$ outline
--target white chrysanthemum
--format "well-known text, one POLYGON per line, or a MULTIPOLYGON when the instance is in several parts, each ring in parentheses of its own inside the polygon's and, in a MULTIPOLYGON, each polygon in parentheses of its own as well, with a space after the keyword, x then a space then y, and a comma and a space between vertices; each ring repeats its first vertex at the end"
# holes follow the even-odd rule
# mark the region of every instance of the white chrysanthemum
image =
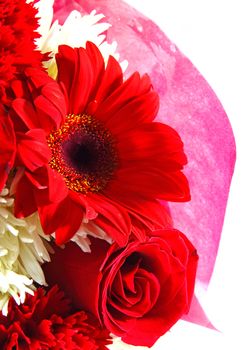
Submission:
MULTIPOLYGON (((52 25, 53 13, 53 0, 40 0, 35 6, 37 7, 40 19, 39 24, 40 26, 38 30, 41 36, 36 42, 37 46, 43 53, 47 52, 51 52, 52 59, 44 64, 48 66, 49 73, 52 77, 56 77, 56 70, 54 56, 58 51, 58 45, 65 44, 74 47, 85 47, 86 41, 90 41, 98 46, 106 62, 111 54, 113 56, 119 61, 119 55, 116 51, 117 45, 116 41, 110 44, 105 40, 106 38, 105 32, 111 25, 105 22, 99 22, 104 18, 104 14, 96 14, 95 10, 88 15, 82 15, 77 11, 75 10, 70 13, 63 25, 60 25, 57 19, 52 25)), ((123 71, 127 68, 128 62, 124 60, 121 64, 123 71)))
POLYGON ((49 240, 49 237, 45 236, 41 227, 38 215, 36 213, 25 219, 17 219, 13 214, 13 207, 14 199, 9 196, 9 192, 6 187, 0 194, 0 309, 4 315, 7 313, 8 300, 12 296, 18 304, 23 303, 26 293, 33 294, 34 285, 33 281, 41 285, 46 285, 45 277, 40 265, 51 260, 46 247, 49 244, 44 240, 49 240))
POLYGON ((84 222, 84 219, 79 229, 76 234, 75 234, 71 240, 74 242, 81 248, 83 252, 90 253, 91 251, 91 247, 90 249, 91 242, 88 236, 90 236, 107 241, 110 245, 113 242, 111 238, 99 227, 96 225, 91 221, 84 222))

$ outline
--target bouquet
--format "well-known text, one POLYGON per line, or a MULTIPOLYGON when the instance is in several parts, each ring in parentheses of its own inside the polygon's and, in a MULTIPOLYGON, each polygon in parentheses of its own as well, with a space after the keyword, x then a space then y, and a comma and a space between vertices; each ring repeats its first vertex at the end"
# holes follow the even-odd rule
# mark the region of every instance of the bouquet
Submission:
POLYGON ((120 339, 127 344, 150 347, 182 317, 205 326, 209 322, 201 308, 198 295, 207 287, 215 260, 235 157, 233 136, 225 114, 214 94, 191 64, 153 23, 122 2, 115 0, 104 1, 0 0, 0 61, 0 272, 0 349, 78 349, 103 350, 120 339), (222 145, 221 152, 217 154, 216 145, 222 145), (197 273, 198 254, 200 259, 197 273))

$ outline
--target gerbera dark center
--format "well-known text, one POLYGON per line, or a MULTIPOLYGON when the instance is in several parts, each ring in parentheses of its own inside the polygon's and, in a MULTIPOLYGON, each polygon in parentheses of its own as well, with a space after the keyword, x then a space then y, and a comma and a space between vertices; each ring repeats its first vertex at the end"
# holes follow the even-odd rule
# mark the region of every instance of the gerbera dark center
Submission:
POLYGON ((112 176, 117 164, 117 155, 111 134, 104 128, 102 124, 97 121, 92 117, 85 115, 68 115, 64 124, 57 130, 51 133, 48 138, 48 144, 52 152, 52 157, 49 165, 63 176, 68 187, 72 190, 85 193, 90 192, 97 192, 104 188, 112 176))

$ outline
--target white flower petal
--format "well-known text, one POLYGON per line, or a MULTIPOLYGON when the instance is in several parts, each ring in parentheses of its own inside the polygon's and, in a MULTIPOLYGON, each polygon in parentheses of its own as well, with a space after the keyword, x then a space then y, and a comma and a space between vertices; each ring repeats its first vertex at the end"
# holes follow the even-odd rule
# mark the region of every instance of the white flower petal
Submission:
POLYGON ((45 277, 40 265, 46 261, 50 261, 50 257, 47 248, 49 237, 45 236, 42 230, 39 218, 37 213, 25 219, 18 219, 13 216, 13 198, 9 197, 9 192, 6 187, 0 194, 0 309, 4 315, 7 313, 9 297, 13 297, 17 304, 23 303, 26 293, 33 294, 34 285, 33 281, 41 285, 46 285, 45 277))
POLYGON ((90 253, 91 251, 91 247, 90 249, 91 242, 88 236, 90 236, 107 241, 110 245, 113 242, 111 238, 107 235, 105 231, 103 231, 100 227, 96 225, 91 221, 85 222, 84 219, 79 229, 75 235, 73 236, 71 240, 77 244, 82 250, 83 252, 90 253))
POLYGON ((54 0, 42 0, 38 2, 35 5, 38 11, 39 25, 39 33, 42 35, 48 32, 52 21, 53 19, 53 8, 54 0))
MULTIPOLYGON (((116 41, 110 44, 106 40, 106 36, 105 32, 112 26, 106 22, 99 22, 104 18, 104 14, 96 14, 95 9, 88 15, 81 15, 81 13, 75 10, 70 13, 62 26, 57 20, 52 24, 53 14, 53 0, 40 0, 36 6, 39 11, 39 16, 41 17, 40 24, 38 31, 42 36, 36 40, 37 48, 43 52, 43 53, 50 52, 51 61, 44 62, 44 66, 48 68, 48 73, 54 78, 56 77, 57 71, 55 67, 55 55, 58 51, 58 46, 62 44, 68 45, 72 47, 85 47, 87 41, 91 41, 98 46, 106 62, 107 62, 110 55, 114 56, 119 61, 119 55, 116 51, 117 45, 116 41)), ((126 69, 128 64, 127 60, 120 63, 122 69, 126 69)))

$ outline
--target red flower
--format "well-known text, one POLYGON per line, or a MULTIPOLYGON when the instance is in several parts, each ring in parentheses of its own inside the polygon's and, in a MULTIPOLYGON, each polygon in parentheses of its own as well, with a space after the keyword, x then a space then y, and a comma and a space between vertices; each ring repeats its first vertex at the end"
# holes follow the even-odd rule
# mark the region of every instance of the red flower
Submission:
POLYGON ((39 35, 36 31, 38 27, 37 11, 33 6, 33 4, 27 4, 25 0, 1 0, 0 5, 0 84, 0 101, 8 104, 8 99, 6 95, 6 91, 12 79, 19 73, 23 71, 25 67, 30 66, 37 67, 41 67, 41 63, 43 56, 39 51, 35 51, 35 39, 39 37, 39 35))
POLYGON ((122 340, 130 344, 137 345, 152 346, 157 339, 172 327, 175 322, 184 314, 188 312, 193 293, 198 258, 195 248, 181 232, 173 230, 160 230, 151 233, 152 237, 147 237, 144 242, 132 241, 124 248, 119 248, 116 244, 110 245, 98 239, 92 239, 92 254, 83 253, 74 243, 68 243, 65 249, 56 248, 56 254, 52 258, 52 262, 44 266, 46 278, 49 283, 58 283, 63 290, 70 296, 77 307, 84 308, 97 316, 100 320, 111 333, 122 337, 122 340))
POLYGON ((106 345, 111 343, 108 331, 100 327, 97 321, 91 316, 89 316, 83 311, 78 312, 70 315, 69 301, 65 299, 63 293, 58 291, 56 286, 45 295, 44 290, 40 289, 36 291, 34 296, 27 295, 25 303, 18 306, 13 299, 10 300, 8 317, 0 315, 0 343, 1 349, 12 350, 16 349, 23 350, 37 350, 41 349, 46 350, 80 350, 84 349, 89 350, 107 350, 106 345))
POLYGON ((126 245, 131 230, 139 236, 142 232, 141 227, 146 226, 152 229, 166 227, 168 218, 164 208, 156 200, 187 201, 190 197, 187 179, 181 171, 186 160, 181 139, 174 129, 159 122, 153 122, 158 110, 158 95, 153 91, 149 77, 135 73, 124 83, 120 66, 114 58, 110 57, 106 69, 102 56, 94 44, 88 43, 86 48, 73 49, 67 46, 61 46, 57 55, 58 73, 58 83, 51 79, 43 72, 32 69, 25 69, 26 80, 13 83, 13 91, 16 97, 11 113, 15 126, 18 143, 18 154, 16 165, 20 169, 17 173, 16 204, 15 212, 18 217, 26 216, 38 209, 44 231, 48 234, 56 232, 56 241, 60 244, 70 239, 78 229, 82 221, 92 220, 121 245, 126 245))
MULTIPOLYGON (((236 148, 234 136, 229 119, 213 89, 201 74, 191 62, 191 57, 187 58, 155 23, 124 1, 120 0, 55 0, 54 7, 54 21, 58 20, 63 23, 71 11, 76 9, 83 14, 87 14, 96 9, 105 15, 105 20, 112 25, 108 30, 108 41, 118 41, 118 51, 122 60, 127 59, 129 63, 126 75, 138 69, 149 73, 155 89, 160 95, 160 110, 156 119, 169 124, 180 132, 186 149, 189 162, 186 173, 191 189, 191 201, 185 205, 170 203, 170 209, 175 226, 189 233, 189 237, 195 244, 201 257, 198 270, 198 277, 202 285, 207 289, 214 267, 224 220, 231 179, 233 174, 236 155, 236 148)), ((200 318, 200 312, 196 311, 196 319, 200 318)))
POLYGON ((12 167, 14 162, 16 149, 15 138, 15 134, 13 129, 13 125, 11 120, 0 103, 0 133, 1 137, 0 146, 0 194, 5 184, 8 176, 8 175, 12 167))

